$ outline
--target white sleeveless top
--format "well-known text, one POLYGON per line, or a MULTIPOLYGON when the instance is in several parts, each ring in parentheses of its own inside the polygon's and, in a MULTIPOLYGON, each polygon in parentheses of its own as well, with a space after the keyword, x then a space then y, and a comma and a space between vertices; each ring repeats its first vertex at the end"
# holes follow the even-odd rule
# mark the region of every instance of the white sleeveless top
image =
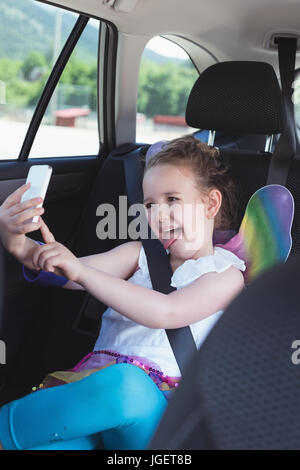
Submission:
MULTIPOLYGON (((100 333, 93 350, 112 350, 121 354, 138 356, 146 358, 157 365, 164 373, 172 377, 181 377, 178 366, 164 329, 152 329, 139 324, 120 314, 112 308, 108 308, 103 315, 100 333)), ((214 247, 214 254, 194 259, 187 260, 174 271, 171 280, 171 286, 179 289, 186 286, 204 274, 210 272, 220 273, 233 266, 244 272, 246 268, 244 262, 233 253, 220 247, 214 247)), ((190 325, 191 330, 198 349, 223 312, 219 311, 206 318, 190 325)), ((150 277, 145 253, 143 247, 141 247, 138 263, 139 269, 127 281, 152 289, 152 285, 150 277)))

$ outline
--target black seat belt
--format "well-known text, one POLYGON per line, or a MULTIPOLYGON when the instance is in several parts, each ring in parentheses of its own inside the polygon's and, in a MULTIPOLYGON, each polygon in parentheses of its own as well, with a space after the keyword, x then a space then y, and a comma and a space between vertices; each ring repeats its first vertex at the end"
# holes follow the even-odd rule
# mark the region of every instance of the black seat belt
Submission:
MULTIPOLYGON (((163 293, 167 294, 175 290, 170 284, 171 283, 172 271, 167 254, 161 242, 157 239, 151 238, 152 232, 147 222, 148 238, 145 239, 141 238, 147 260, 150 277, 153 289, 163 293)), ((143 203, 142 181, 143 177, 143 170, 140 157, 141 147, 134 144, 124 144, 110 154, 110 160, 116 158, 116 162, 122 157, 126 191, 130 204, 143 203)), ((180 371, 182 375, 185 367, 191 355, 197 350, 195 342, 189 327, 174 329, 167 329, 166 333, 172 349, 180 371)), ((98 330, 90 333, 86 332, 84 325, 93 322, 98 322, 101 303, 94 297, 88 293, 86 296, 74 325, 75 330, 94 337, 98 337, 98 330)), ((111 163, 106 170, 105 179, 109 185, 114 180, 115 164, 111 163)), ((93 329, 93 325, 88 327, 88 331, 93 329)), ((118 190, 123 191, 120 187, 118 190)))
MULTIPOLYGON (((141 237, 142 244, 146 255, 151 282, 154 290, 167 294, 175 290, 177 290, 169 284, 171 284, 172 271, 167 253, 162 244, 157 238, 153 238, 153 234, 150 227, 147 222, 148 230, 148 238, 141 237)), ((143 175, 143 171, 140 156, 140 149, 136 149, 129 153, 124 158, 124 172, 128 198, 130 204, 143 203, 142 183, 143 175)), ((190 327, 184 327, 173 329, 167 329, 166 333, 180 370, 182 374, 191 356, 197 349, 190 327)))
POLYGON ((285 186, 291 162, 296 154, 296 137, 294 113, 294 109, 292 99, 292 84, 294 80, 294 74, 297 45, 297 38, 277 37, 279 66, 284 108, 286 115, 286 122, 285 127, 275 147, 274 153, 271 161, 267 181, 267 185, 272 184, 280 184, 285 186))

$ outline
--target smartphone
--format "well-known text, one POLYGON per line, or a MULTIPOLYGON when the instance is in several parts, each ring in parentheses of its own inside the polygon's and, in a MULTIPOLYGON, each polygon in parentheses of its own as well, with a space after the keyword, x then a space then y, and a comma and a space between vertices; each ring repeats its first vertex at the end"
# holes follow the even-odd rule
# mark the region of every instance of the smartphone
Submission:
MULTIPOLYGON (((37 197, 41 197, 44 199, 47 191, 53 168, 48 165, 32 165, 29 170, 27 176, 26 183, 30 182, 31 184, 30 188, 22 195, 21 202, 37 197)), ((39 216, 35 216, 31 219, 25 222, 38 222, 39 216)), ((41 207, 43 203, 42 202, 34 207, 41 207)))

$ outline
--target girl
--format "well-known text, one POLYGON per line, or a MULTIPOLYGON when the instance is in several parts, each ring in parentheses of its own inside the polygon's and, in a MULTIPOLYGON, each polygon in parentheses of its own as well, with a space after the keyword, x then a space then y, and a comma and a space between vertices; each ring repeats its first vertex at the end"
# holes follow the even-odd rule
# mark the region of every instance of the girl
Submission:
POLYGON ((102 254, 78 258, 56 240, 40 216, 38 224, 22 223, 34 215, 41 215, 44 210, 32 207, 41 201, 34 199, 21 204, 20 197, 29 186, 23 186, 8 197, 0 209, 0 232, 4 246, 25 266, 25 274, 35 277, 51 273, 65 289, 84 289, 110 307, 103 314, 102 326, 94 350, 70 371, 52 373, 42 385, 51 387, 31 394, 3 406, 0 410, 0 440, 5 449, 92 449, 98 447, 100 435, 107 449, 145 449, 149 442, 165 409, 169 392, 174 391, 180 379, 180 373, 164 329, 190 326, 198 348, 221 313, 243 287, 244 262, 227 250, 213 246, 213 232, 215 228, 226 229, 232 224, 233 204, 233 187, 227 171, 219 159, 218 150, 210 147, 190 136, 167 143, 146 162, 143 184, 144 204, 150 226, 168 251, 173 273, 171 284, 178 289, 167 295, 153 290, 143 248, 140 241, 131 241, 102 254), (40 246, 23 234, 41 228, 45 244, 40 246))

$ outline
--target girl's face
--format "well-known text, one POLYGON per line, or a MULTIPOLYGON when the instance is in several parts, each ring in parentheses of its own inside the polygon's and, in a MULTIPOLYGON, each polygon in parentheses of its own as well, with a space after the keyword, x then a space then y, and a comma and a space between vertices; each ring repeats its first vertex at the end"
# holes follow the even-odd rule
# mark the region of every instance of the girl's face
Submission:
POLYGON ((212 246, 212 236, 215 216, 221 206, 221 192, 213 188, 208 195, 202 194, 197 186, 191 169, 185 165, 162 164, 151 168, 145 172, 143 183, 144 201, 149 224, 155 234, 169 250, 173 256, 183 259, 187 259, 200 256, 207 248, 212 246))

